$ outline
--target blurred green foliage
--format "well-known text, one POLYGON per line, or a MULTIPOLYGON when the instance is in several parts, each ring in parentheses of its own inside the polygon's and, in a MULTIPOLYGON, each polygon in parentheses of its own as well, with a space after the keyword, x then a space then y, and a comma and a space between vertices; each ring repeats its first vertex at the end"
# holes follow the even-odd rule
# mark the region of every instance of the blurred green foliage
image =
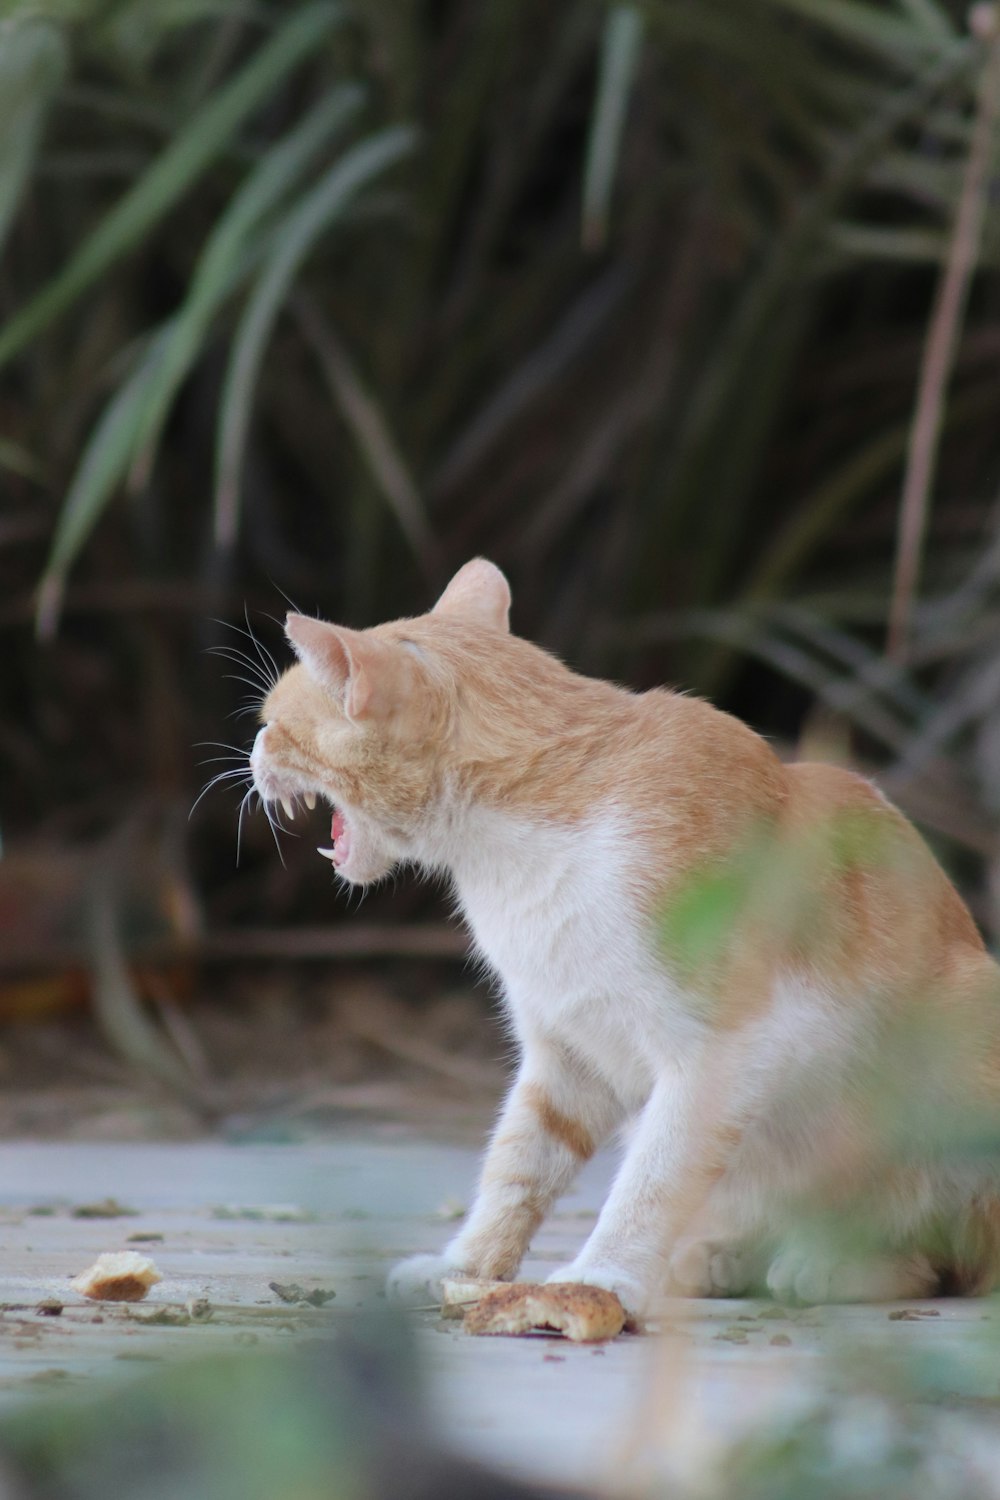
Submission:
MULTIPOLYGON (((976 860, 992 863, 997 843, 985 816, 1000 807, 996 583, 1000 556, 992 535, 998 461, 1000 198, 993 159, 976 280, 945 413, 925 589, 906 669, 881 656, 900 482, 929 307, 950 238, 973 126, 976 89, 991 43, 968 33, 964 5, 936 0, 651 0, 638 4, 361 0, 352 5, 244 0, 8 0, 0 25, 0 626, 6 638, 0 741, 0 819, 5 832, 106 828, 127 803, 197 790, 191 742, 212 738, 240 695, 198 651, 249 610, 280 614, 284 601, 358 624, 424 607, 455 564, 483 551, 512 574, 516 626, 588 670, 709 691, 767 731, 792 738, 813 702, 830 704, 904 806, 976 860)), ((233 805, 202 803, 205 872, 232 861, 233 805)))
POLYGON ((142 1378, 93 1381, 73 1399, 49 1398, 25 1404, 0 1422, 0 1464, 4 1493, 39 1500, 292 1500, 480 1500, 530 1500, 541 1491, 498 1476, 445 1452, 439 1445, 424 1405, 422 1372, 404 1328, 372 1314, 362 1330, 356 1326, 312 1339, 304 1350, 189 1356, 142 1378))

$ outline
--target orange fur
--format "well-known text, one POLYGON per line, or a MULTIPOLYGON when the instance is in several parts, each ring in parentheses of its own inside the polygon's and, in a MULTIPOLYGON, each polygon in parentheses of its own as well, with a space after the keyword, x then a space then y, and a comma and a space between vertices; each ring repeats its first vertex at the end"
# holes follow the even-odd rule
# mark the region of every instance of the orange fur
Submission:
POLYGON ((527 1091, 527 1103, 537 1116, 542 1129, 551 1137, 565 1146, 571 1153, 582 1161, 588 1160, 594 1153, 594 1143, 588 1131, 577 1121, 564 1114, 554 1106, 541 1087, 535 1084, 527 1091))

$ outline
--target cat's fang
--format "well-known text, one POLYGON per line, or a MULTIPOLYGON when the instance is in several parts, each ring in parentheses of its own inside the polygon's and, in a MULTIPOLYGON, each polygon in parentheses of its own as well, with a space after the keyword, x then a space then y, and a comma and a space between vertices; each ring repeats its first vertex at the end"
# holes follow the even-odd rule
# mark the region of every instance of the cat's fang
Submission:
POLYGON ((285 813, 289 820, 294 820, 294 805, 290 798, 282 797, 280 800, 285 813))
POLYGON ((336 857, 336 851, 332 848, 326 849, 328 848, 317 847, 317 851, 320 855, 333 862, 336 857))
POLYGON ((304 799, 306 806, 310 810, 314 810, 317 805, 317 795, 311 792, 304 793, 304 799))

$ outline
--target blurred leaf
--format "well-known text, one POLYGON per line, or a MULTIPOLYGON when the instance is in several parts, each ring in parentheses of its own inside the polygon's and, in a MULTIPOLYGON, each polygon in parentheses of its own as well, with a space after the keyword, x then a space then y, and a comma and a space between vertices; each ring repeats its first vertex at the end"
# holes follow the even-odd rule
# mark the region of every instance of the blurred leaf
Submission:
POLYGON ((170 325, 171 331, 136 433, 134 459, 141 455, 144 471, 150 467, 161 427, 178 388, 199 353, 214 315, 247 269, 246 242, 274 206, 289 193, 311 157, 359 110, 364 96, 361 88, 347 83, 330 91, 294 130, 268 150, 216 222, 194 272, 187 298, 170 325))
POLYGON ((68 51, 62 36, 55 27, 41 20, 22 23, 14 21, 0 22, 0 253, 3 247, 35 158, 47 110, 67 71, 68 51))
POLYGON ((591 123, 584 174, 582 241, 585 249, 593 251, 603 248, 606 240, 611 197, 620 151, 622 133, 633 80, 638 62, 643 31, 643 17, 634 5, 618 5, 608 14, 602 39, 596 98, 591 123))
POLYGON ((248 269, 245 242, 276 202, 289 191, 310 156, 360 107, 362 92, 351 85, 332 91, 299 126, 264 155, 218 221, 199 260, 185 304, 153 338, 145 357, 111 402, 88 443, 64 501, 40 593, 39 631, 48 636, 54 627, 65 575, 100 515, 140 452, 148 469, 158 433, 178 387, 198 355, 214 313, 248 269))
POLYGON ((955 35, 955 29, 948 14, 936 0, 896 0, 900 7, 908 13, 912 21, 930 34, 944 40, 952 39, 955 35))
POLYGON ((91 434, 59 515, 46 568, 39 585, 36 618, 37 633, 43 638, 51 636, 56 628, 66 572, 98 518, 110 494, 123 475, 133 451, 141 418, 158 375, 173 327, 167 323, 149 341, 134 370, 118 390, 91 434))
POLYGON ((236 536, 240 479, 247 431, 259 368, 275 320, 301 266, 317 240, 341 214, 360 190, 413 149, 416 137, 410 128, 396 125, 357 143, 291 210, 275 232, 262 271, 252 291, 238 329, 225 378, 216 452, 215 533, 219 545, 229 546, 236 536))
POLYGON ((44 470, 41 464, 25 449, 19 444, 9 439, 0 437, 0 468, 5 468, 24 477, 41 482, 44 476, 44 470))
POLYGON ((948 31, 926 26, 926 17, 919 26, 894 16, 884 7, 859 0, 767 0, 773 5, 821 25, 844 40, 857 42, 878 52, 897 65, 918 62, 921 54, 947 51, 949 42, 955 44, 948 31))
MULTIPOLYGON (((786 524, 780 529, 764 555, 747 591, 747 599, 760 600, 776 597, 836 523, 871 490, 876 482, 900 466, 905 452, 908 428, 905 423, 900 423, 873 436, 803 498, 786 524)), ((947 420, 949 424, 959 427, 982 416, 997 405, 995 387, 988 385, 979 389, 966 392, 952 401, 947 420)))
MULTIPOLYGON (((707 357, 678 435, 670 508, 662 508, 659 527, 675 522, 678 511, 690 512, 700 495, 711 494, 714 505, 732 507, 732 495, 724 484, 746 486, 748 453, 757 463, 762 440, 761 421, 773 422, 776 398, 788 370, 794 343, 803 335, 806 299, 813 295, 812 260, 824 246, 831 221, 847 194, 860 182, 903 124, 917 116, 946 86, 965 74, 974 62, 969 48, 965 46, 930 68, 918 80, 888 92, 878 113, 839 147, 818 187, 798 202, 783 233, 768 248, 754 276, 745 278, 729 320, 707 357), (759 419, 745 428, 749 449, 734 462, 731 434, 743 425, 748 393, 758 405, 759 419)), ((718 538, 721 548, 733 548, 739 538, 732 529, 718 538)), ((711 689, 718 660, 714 657, 703 680, 711 689)), ((649 559, 660 554, 661 539, 649 559)))
POLYGON ((278 82, 312 50, 343 12, 325 1, 296 12, 231 81, 208 100, 134 185, 103 218, 59 274, 0 330, 0 366, 6 363, 64 311, 117 260, 132 250, 227 146, 246 117, 273 91, 278 82))
POLYGON ((303 299, 298 320, 303 335, 312 346, 321 364, 332 395, 354 435, 374 477, 416 555, 427 571, 431 570, 436 548, 422 497, 396 442, 385 414, 365 386, 343 344, 322 317, 318 309, 303 299))

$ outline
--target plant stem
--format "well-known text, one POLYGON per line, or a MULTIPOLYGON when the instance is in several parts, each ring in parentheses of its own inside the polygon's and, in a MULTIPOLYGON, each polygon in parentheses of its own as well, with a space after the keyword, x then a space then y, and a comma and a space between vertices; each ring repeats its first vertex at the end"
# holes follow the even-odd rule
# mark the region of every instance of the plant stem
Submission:
POLYGON ((887 655, 899 663, 905 659, 911 614, 917 591, 932 488, 935 476, 947 385, 957 351, 970 284, 978 255, 986 196, 985 189, 1000 101, 1000 13, 992 6, 991 31, 978 91, 977 110, 948 257, 940 280, 923 355, 917 399, 911 428, 900 508, 897 549, 887 637, 887 655))

